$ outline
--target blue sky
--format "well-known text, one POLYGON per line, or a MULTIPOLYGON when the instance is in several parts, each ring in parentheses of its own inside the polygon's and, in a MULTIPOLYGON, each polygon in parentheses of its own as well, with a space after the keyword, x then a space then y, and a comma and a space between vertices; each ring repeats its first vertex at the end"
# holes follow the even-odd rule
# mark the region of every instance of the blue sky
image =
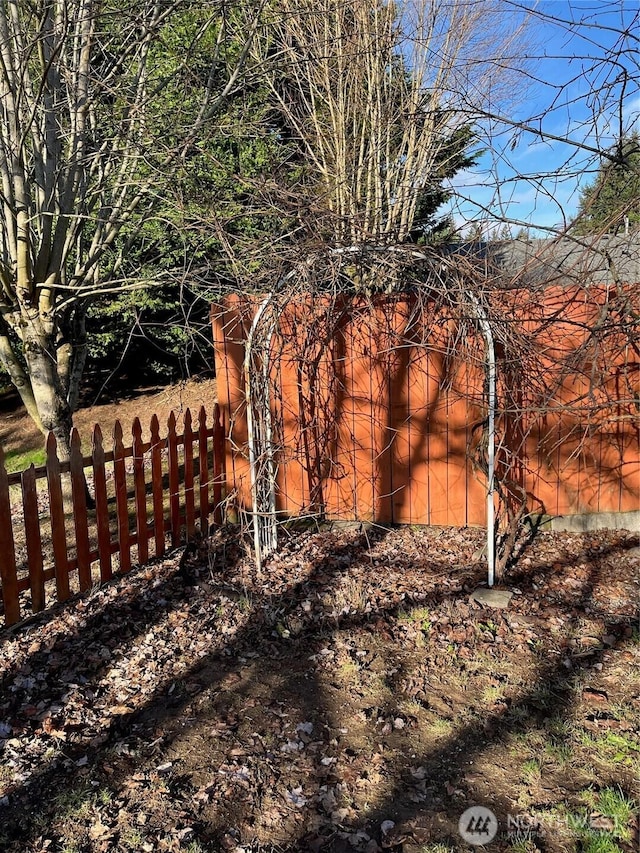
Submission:
MULTIPOLYGON (((512 104, 503 107, 506 118, 536 128, 538 133, 518 130, 498 121, 484 123, 483 131, 490 147, 476 168, 460 173, 453 182, 458 195, 454 204, 454 217, 460 228, 470 221, 484 220, 487 231, 495 226, 495 218, 505 217, 532 226, 534 235, 543 236, 548 228, 562 229, 576 213, 580 189, 592 180, 599 162, 596 154, 580 146, 608 149, 622 131, 640 130, 640 0, 542 0, 538 3, 501 0, 506 8, 521 5, 530 13, 523 70, 514 79, 512 104)), ((519 226, 514 224, 511 231, 515 233, 519 226)))

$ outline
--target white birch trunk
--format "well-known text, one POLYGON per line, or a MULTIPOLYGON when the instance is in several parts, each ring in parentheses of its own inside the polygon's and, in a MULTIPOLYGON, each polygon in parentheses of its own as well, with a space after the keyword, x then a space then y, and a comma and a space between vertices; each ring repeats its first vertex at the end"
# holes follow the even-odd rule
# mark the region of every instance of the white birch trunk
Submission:
POLYGON ((243 33, 247 45, 219 89, 221 52, 228 23, 223 3, 180 0, 27 0, 0 0, 0 359, 39 429, 54 432, 62 452, 67 452, 72 413, 76 407, 86 352, 85 312, 88 299, 121 288, 123 253, 113 251, 117 239, 135 214, 145 219, 159 180, 181 164, 181 156, 194 141, 213 109, 237 84, 256 22, 243 33), (167 75, 164 51, 157 48, 176 15, 199 14, 193 45, 213 31, 220 34, 211 54, 211 71, 183 134, 177 138, 171 151, 153 122, 154 99, 189 67, 190 53, 176 58, 175 76, 167 75))

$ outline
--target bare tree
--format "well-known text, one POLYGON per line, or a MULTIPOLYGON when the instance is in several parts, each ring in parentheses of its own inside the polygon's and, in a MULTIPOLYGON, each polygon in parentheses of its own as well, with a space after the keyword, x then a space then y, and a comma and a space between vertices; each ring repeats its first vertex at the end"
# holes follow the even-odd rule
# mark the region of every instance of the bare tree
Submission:
POLYGON ((152 210, 153 198, 204 126, 213 102, 219 103, 234 87, 247 50, 239 50, 235 68, 225 76, 219 57, 228 35, 224 4, 193 4, 180 0, 127 0, 117 3, 112 0, 0 0, 0 240, 0 360, 18 390, 31 417, 43 431, 53 430, 62 449, 66 449, 86 353, 85 319, 88 302, 94 296, 135 285, 122 278, 123 265, 139 224, 152 210), (192 50, 208 38, 210 71, 199 83, 198 102, 188 116, 161 114, 163 92, 188 75, 192 50), (187 34, 183 55, 166 60, 173 24, 187 34))
POLYGON ((305 0, 280 0, 277 17, 266 22, 264 35, 254 43, 259 60, 272 59, 268 82, 277 108, 304 153, 306 172, 315 180, 313 214, 327 213, 330 223, 329 239, 339 243, 404 242, 411 231, 422 196, 440 184, 461 149, 455 135, 470 122, 451 97, 462 79, 476 91, 496 91, 505 83, 490 60, 497 54, 512 57, 521 36, 520 16, 508 14, 491 0, 410 0, 398 3, 372 3, 365 0, 329 0, 320 4, 305 0))
POLYGON ((463 217, 475 206, 477 217, 492 226, 504 222, 551 237, 572 229, 580 195, 603 169, 623 167, 629 158, 622 141, 632 138, 637 129, 640 88, 640 9, 625 0, 606 0, 590 8, 570 1, 562 5, 505 0, 503 6, 527 16, 531 38, 523 54, 527 63, 512 63, 511 58, 495 55, 492 61, 502 69, 509 66, 515 88, 528 88, 533 96, 515 105, 479 97, 474 89, 460 84, 454 96, 459 109, 472 120, 486 153, 482 166, 455 187, 463 217), (539 211, 543 206, 553 211, 543 218, 539 211))
MULTIPOLYGON (((266 71, 267 86, 284 134, 299 153, 300 179, 298 186, 269 184, 270 197, 288 213, 297 206, 299 240, 289 232, 283 241, 287 263, 283 270, 276 252, 262 267, 266 290, 277 289, 277 299, 268 304, 268 324, 254 327, 244 368, 250 425, 249 450, 256 529, 273 511, 273 440, 269 438, 271 413, 264 408, 272 372, 264 365, 279 358, 272 336, 274 319, 301 290, 321 303, 328 293, 359 294, 416 286, 416 276, 407 276, 408 266, 419 268, 425 313, 435 325, 446 315, 456 328, 447 350, 474 334, 478 319, 488 316, 482 305, 487 287, 469 264, 447 260, 443 252, 414 253, 411 247, 424 201, 437 208, 442 181, 457 171, 472 137, 468 113, 458 109, 457 90, 462 84, 487 97, 477 109, 505 99, 510 74, 500 75, 495 59, 498 55, 514 66, 523 36, 523 15, 509 13, 491 0, 420 0, 389 4, 364 0, 329 0, 318 5, 307 0, 280 0, 254 45, 253 57, 266 71), (270 496, 262 509, 258 499, 263 493, 270 496)), ((296 356, 300 365, 316 365, 328 343, 326 328, 336 328, 344 307, 329 303, 327 318, 307 317, 303 351, 296 356)), ((314 459, 324 457, 315 412, 317 388, 309 378, 308 412, 299 413, 305 455, 315 442, 314 459)), ((322 477, 315 472, 311 493, 316 507, 322 507, 322 477)))
MULTIPOLYGON (((637 39, 624 22, 613 28, 611 48, 598 47, 598 22, 559 16, 527 3, 427 2, 373 5, 355 0, 320 4, 282 0, 261 45, 260 59, 274 61, 268 83, 284 123, 305 154, 304 217, 316 228, 311 243, 300 247, 289 268, 297 266, 298 288, 327 290, 310 268, 314 250, 321 245, 360 248, 360 260, 336 273, 329 290, 356 288, 363 279, 402 282, 396 268, 366 247, 390 247, 409 240, 421 196, 442 178, 441 166, 449 154, 452 135, 470 122, 493 159, 486 180, 493 195, 483 211, 489 227, 538 225, 507 211, 512 186, 522 179, 538 193, 555 197, 562 179, 573 180, 611 154, 609 128, 623 136, 634 121, 628 109, 637 92, 636 58, 625 56, 628 43, 637 39), (535 45, 535 23, 542 18, 569 36, 583 37, 573 59, 578 70, 565 81, 549 82, 549 102, 532 113, 514 107, 513 93, 544 82, 544 52, 535 45), (512 152, 528 139, 566 146, 566 160, 558 175, 543 169, 528 175, 518 168, 512 152), (566 133, 557 122, 561 106, 568 117, 566 133), (580 105, 589 108, 573 121, 572 111, 580 105), (530 49, 521 40, 527 20, 530 49)), ((605 445, 613 420, 633 418, 633 395, 615 399, 608 368, 618 370, 620 354, 637 352, 638 312, 618 268, 619 254, 570 234, 572 258, 567 259, 567 245, 535 245, 509 265, 501 258, 433 258, 436 288, 425 277, 427 299, 444 306, 460 320, 453 347, 477 333, 478 305, 491 328, 497 351, 497 393, 494 402, 496 467, 494 476, 498 538, 496 573, 501 575, 518 543, 524 517, 547 510, 526 487, 526 455, 560 457, 569 465, 594 446, 588 440, 597 433, 605 445), (592 283, 596 259, 603 260, 606 303, 598 308, 596 297, 583 317, 574 311, 582 287, 592 283), (555 287, 560 293, 558 306, 540 310, 555 287), (559 329, 569 332, 561 348, 553 345, 559 329)), ((478 469, 487 477, 488 419, 479 423, 478 441, 473 447, 478 469)), ((319 342, 311 327, 307 335, 313 353, 319 342)), ((565 215, 562 229, 568 231, 572 220, 565 215)), ((468 188, 458 185, 462 199, 468 188)))

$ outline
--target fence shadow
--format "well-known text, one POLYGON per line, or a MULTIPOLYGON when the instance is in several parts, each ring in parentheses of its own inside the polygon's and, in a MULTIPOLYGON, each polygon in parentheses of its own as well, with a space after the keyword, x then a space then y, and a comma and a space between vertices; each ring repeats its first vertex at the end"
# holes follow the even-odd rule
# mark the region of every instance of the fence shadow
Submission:
MULTIPOLYGON (((55 812, 55 802, 78 783, 78 766, 89 779, 104 779, 104 765, 118 764, 118 771, 107 778, 117 792, 125 790, 132 777, 146 766, 154 766, 171 752, 172 744, 191 737, 203 746, 203 762, 207 764, 206 740, 212 738, 210 716, 200 722, 189 685, 198 684, 198 690, 215 708, 216 696, 230 696, 228 684, 237 700, 234 713, 251 713, 242 700, 261 694, 265 706, 275 703, 293 720, 313 721, 317 731, 338 732, 345 722, 330 689, 308 665, 308 654, 316 653, 346 632, 362 630, 383 635, 385 620, 396 618, 402 603, 376 605, 370 612, 344 613, 319 621, 306 615, 305 604, 336 586, 388 536, 388 530, 362 532, 340 543, 319 538, 313 561, 297 571, 285 588, 270 591, 268 580, 262 589, 254 577, 246 587, 238 581, 243 549, 224 540, 199 558, 212 568, 209 595, 219 589, 246 600, 246 617, 233 635, 212 635, 210 645, 195 665, 181 668, 179 645, 174 652, 177 662, 169 677, 163 677, 134 709, 118 708, 99 729, 70 724, 70 736, 61 752, 38 761, 24 781, 17 783, 0 809, 4 836, 16 849, 28 850, 42 832, 42 813, 55 812), (285 636, 276 627, 297 619, 296 637, 285 636), (124 745, 137 754, 114 761, 114 753, 124 745), (304 671, 292 664, 298 659, 308 666, 304 671), (162 751, 158 752, 158 736, 162 736, 162 751)), ((0 685, 0 705, 18 729, 34 726, 29 709, 39 702, 38 690, 61 717, 69 690, 80 689, 99 706, 107 670, 150 631, 196 603, 200 583, 197 552, 192 562, 175 560, 160 582, 146 589, 144 582, 129 590, 123 584, 118 595, 93 610, 90 599, 79 624, 70 618, 66 632, 25 655, 19 671, 8 674, 0 685), (101 636, 108 625, 109 637, 119 637, 107 660, 100 658, 101 636), (51 655, 63 677, 52 683, 51 655), (27 698, 24 687, 13 689, 27 679, 31 687, 27 698)), ((350 822, 350 829, 379 838, 379 825, 391 815, 404 824, 442 809, 442 780, 457 782, 473 760, 514 731, 524 731, 539 724, 541 715, 568 718, 582 670, 598 662, 607 667, 600 650, 567 670, 560 658, 541 658, 531 684, 506 713, 495 713, 469 724, 427 752, 415 755, 411 762, 424 767, 433 781, 420 802, 413 802, 405 765, 389 765, 387 776, 400 779, 373 806, 350 822), (538 699, 546 696, 542 711, 538 699)), ((279 849, 341 851, 343 842, 334 831, 323 837, 310 835, 303 824, 286 825, 286 840, 278 829, 279 849)), ((434 609, 446 602, 466 601, 467 589, 483 577, 481 565, 463 570, 457 593, 434 584, 429 590, 414 590, 415 599, 434 609)), ((223 850, 229 817, 221 814, 215 823, 199 823, 195 813, 189 817, 205 850, 223 850)), ((589 574, 567 602, 566 613, 578 616, 594 606, 591 593, 594 578, 589 574)), ((627 620, 609 619, 605 631, 616 636, 615 647, 622 648, 627 620)), ((433 577, 443 576, 451 567, 434 553, 428 563, 433 577)), ((322 779, 309 778, 304 782, 307 796, 321 796, 322 779)), ((523 568, 517 579, 526 594, 533 595, 532 579, 523 568)), ((496 797, 485 802, 503 817, 510 805, 496 797)), ((253 805, 259 811, 268 807, 269 791, 262 791, 253 805)), ((229 804, 233 815, 242 812, 242 801, 229 804)), ((397 678, 388 675, 390 693, 397 689, 397 678)), ((551 565, 535 569, 539 576, 556 569, 551 565)), ((222 780, 214 767, 206 767, 210 777, 222 780)), ((212 613, 206 628, 214 629, 216 613, 212 613)), ((394 667, 385 659, 385 672, 394 667)))

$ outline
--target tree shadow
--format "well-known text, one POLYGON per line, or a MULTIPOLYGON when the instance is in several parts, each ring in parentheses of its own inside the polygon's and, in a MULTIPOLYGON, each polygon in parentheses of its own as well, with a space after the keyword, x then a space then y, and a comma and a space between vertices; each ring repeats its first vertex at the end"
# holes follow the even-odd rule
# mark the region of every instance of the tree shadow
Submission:
MULTIPOLYGON (((468 806, 477 805, 493 809, 503 833, 513 819, 516 826, 518 814, 522 809, 500 790, 500 783, 490 794, 465 801, 465 781, 470 766, 494 745, 505 741, 509 736, 539 728, 549 720, 570 720, 576 698, 588 674, 594 669, 602 669, 613 650, 622 650, 634 642, 629 629, 640 617, 640 605, 636 605, 636 610, 623 617, 612 617, 607 610, 593 600, 594 583, 599 570, 593 564, 594 553, 586 547, 582 555, 590 563, 582 584, 572 587, 568 596, 557 596, 556 604, 565 608, 569 645, 580 638, 580 622, 587 616, 604 620, 603 636, 608 638, 607 644, 580 652, 574 657, 558 654, 541 656, 530 689, 516 701, 457 731, 436 749, 414 757, 413 764, 425 768, 427 778, 451 781, 452 795, 443 797, 438 785, 425 785, 419 804, 415 804, 416 781, 405 768, 404 778, 395 785, 381 804, 367 811, 356 826, 366 828, 378 827, 391 816, 403 826, 420 826, 420 818, 432 811, 442 811, 447 799, 449 818, 457 794, 462 796, 456 805, 460 816, 468 806)), ((533 572, 521 566, 509 576, 511 582, 534 592, 548 574, 568 574, 575 566, 576 557, 561 558, 533 572)), ((458 838, 457 821, 449 820, 450 838, 458 838)), ((598 551, 601 558, 619 552, 618 547, 598 551)), ((384 846, 402 851, 402 843, 394 847, 392 833, 384 846)), ((537 849, 545 849, 544 839, 536 838, 537 849)), ((600 779, 600 787, 606 787, 609 781, 603 774, 600 779)), ((431 821, 427 818, 424 825, 431 829, 431 821)), ((633 548, 630 539, 623 548, 633 548)), ((378 840, 386 840, 383 833, 378 840)))
MULTIPOLYGON (((213 551, 192 555, 192 562, 176 560, 161 583, 121 589, 79 624, 70 623, 70 630, 51 645, 45 639, 24 657, 20 671, 7 676, 0 686, 0 706, 17 729, 34 730, 33 707, 38 705, 38 674, 58 670, 58 684, 42 688, 48 707, 65 706, 65 695, 78 686, 99 705, 100 683, 115 658, 173 613, 181 619, 205 582, 211 599, 217 591, 246 602, 246 617, 232 634, 215 634, 215 612, 205 626, 214 639, 196 665, 176 669, 156 685, 136 708, 123 706, 98 733, 75 728, 57 759, 43 760, 23 783, 18 782, 0 809, 5 836, 26 851, 41 831, 36 811, 76 784, 79 766, 96 775, 122 744, 135 744, 140 754, 123 762, 112 784, 122 785, 154 755, 153 746, 161 731, 163 750, 198 726, 193 695, 207 695, 213 704, 230 678, 238 701, 236 714, 240 714, 244 701, 260 686, 265 703, 279 703, 323 731, 339 730, 341 712, 317 675, 289 668, 296 654, 306 661, 345 632, 361 629, 380 636, 386 620, 393 619, 412 597, 434 609, 447 600, 460 603, 485 573, 481 564, 462 568, 452 596, 450 587, 408 591, 398 602, 384 602, 367 612, 328 612, 321 619, 307 607, 349 577, 351 565, 371 561, 376 545, 382 544, 390 531, 380 527, 353 535, 351 539, 319 538, 313 561, 294 570, 290 583, 266 579, 260 596, 255 578, 242 578, 242 547, 215 541, 213 551), (106 626, 119 639, 108 660, 100 658, 101 637, 106 626)), ((561 659, 540 659, 532 686, 508 709, 471 722, 436 747, 411 759, 425 770, 427 781, 415 802, 415 784, 404 765, 389 766, 387 774, 401 779, 373 806, 349 823, 349 830, 380 839, 380 824, 391 815, 404 825, 444 807, 437 787, 447 778, 455 789, 469 763, 505 736, 538 725, 541 715, 567 716, 572 706, 576 680, 586 667, 603 660, 601 650, 586 659, 577 659, 569 672, 561 659), (540 709, 541 692, 547 698, 540 709)), ((286 850, 343 851, 345 843, 336 826, 311 836, 302 823, 287 824, 286 850)), ((198 840, 212 850, 223 850, 224 818, 219 826, 198 826, 198 840)), ((594 567, 576 591, 579 611, 594 605, 592 594, 594 567)), ((609 619, 606 628, 618 647, 624 646, 624 619, 609 619)), ((435 578, 450 570, 450 565, 435 553, 429 560, 429 568, 435 578)), ((533 595, 531 574, 522 567, 514 579, 533 595)), ((485 801, 504 818, 512 804, 496 798, 485 801)), ((317 794, 323 780, 307 779, 308 792, 317 794)), ((539 576, 558 570, 550 565, 535 570, 539 576)), ((448 815, 457 804, 450 797, 444 808, 448 815)), ((393 677, 387 685, 392 695, 398 686, 393 677)), ((571 568, 570 558, 561 569, 571 568)))

